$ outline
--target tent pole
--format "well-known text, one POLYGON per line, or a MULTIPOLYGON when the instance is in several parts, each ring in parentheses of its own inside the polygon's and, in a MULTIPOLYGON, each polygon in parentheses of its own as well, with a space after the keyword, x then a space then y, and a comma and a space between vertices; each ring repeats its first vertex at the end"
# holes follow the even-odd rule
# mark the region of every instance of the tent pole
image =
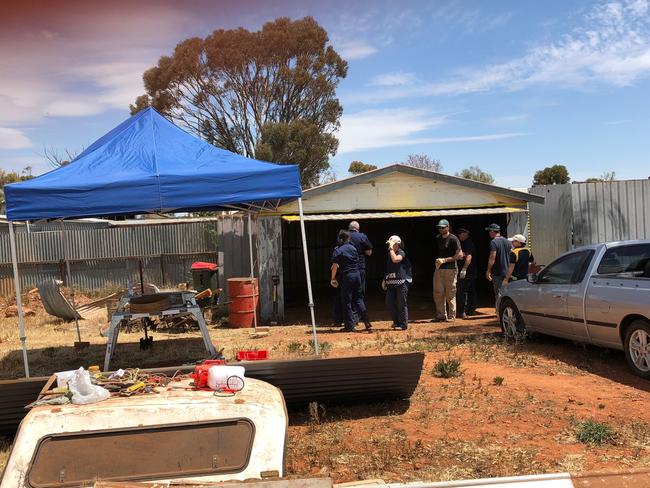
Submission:
POLYGON ((314 303, 312 291, 311 279, 309 262, 305 229, 303 210, 302 199, 298 197, 298 204, 299 208, 302 242, 305 265, 305 269, 307 282, 308 299, 310 311, 313 335, 314 351, 316 355, 321 354, 316 332, 316 325, 314 307, 314 303))
POLYGON ((67 280, 67 284, 69 289, 71 302, 75 319, 78 342, 81 343, 80 329, 78 321, 78 315, 75 302, 74 286, 72 282, 71 275, 70 264, 67 255, 67 241, 66 236, 63 225, 63 220, 60 221, 61 228, 61 232, 63 243, 64 259, 66 267, 67 280))
MULTIPOLYGON (((252 226, 251 222, 252 218, 252 212, 248 212, 248 227, 249 241, 250 263, 250 277, 252 282, 254 279, 254 258, 253 249, 252 226)), ((258 326, 257 319, 257 306, 254 299, 254 308, 253 312, 254 318, 254 327, 256 330, 258 326)), ((257 298, 259 302, 259 282, 258 286, 254 288, 254 293, 257 293, 258 297, 257 298)))
POLYGON ((20 340, 22 344, 22 348, 25 378, 30 378, 28 359, 27 356, 26 339, 22 304, 21 289, 21 285, 19 275, 18 267, 17 252, 14 231, 12 222, 8 220, 10 243, 11 253, 15 286, 17 310, 18 316, 20 340))

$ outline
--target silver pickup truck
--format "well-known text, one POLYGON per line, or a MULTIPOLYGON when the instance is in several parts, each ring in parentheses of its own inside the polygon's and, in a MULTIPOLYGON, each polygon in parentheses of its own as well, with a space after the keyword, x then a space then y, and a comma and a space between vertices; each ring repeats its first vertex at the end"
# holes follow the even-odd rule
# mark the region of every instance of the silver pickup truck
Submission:
POLYGON ((638 240, 605 243, 587 246, 565 253, 535 275, 529 275, 528 280, 512 282, 503 287, 497 299, 497 309, 503 333, 510 338, 523 338, 528 330, 625 351, 628 364, 635 374, 650 379, 650 240, 638 240))

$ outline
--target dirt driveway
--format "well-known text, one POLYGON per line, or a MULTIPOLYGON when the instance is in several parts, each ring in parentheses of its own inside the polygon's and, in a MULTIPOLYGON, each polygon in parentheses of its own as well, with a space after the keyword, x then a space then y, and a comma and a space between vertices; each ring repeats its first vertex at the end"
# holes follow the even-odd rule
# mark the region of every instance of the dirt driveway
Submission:
MULTIPOLYGON (((376 321, 374 333, 339 333, 329 328, 319 328, 319 337, 326 356, 386 354, 408 351, 425 351, 426 357, 421 380, 412 400, 350 407, 319 406, 316 411, 292 413, 289 430, 287 466, 290 475, 329 474, 338 482, 379 477, 387 481, 438 480, 548 472, 650 467, 650 383, 628 373, 622 353, 584 346, 557 339, 541 337, 518 346, 502 342, 495 318, 485 318, 435 324, 418 319, 407 332, 389 330, 389 322, 376 321), (442 379, 432 373, 438 360, 458 359, 460 376, 442 379), (578 441, 585 424, 611 430, 602 444, 578 441)), ((28 327, 34 375, 83 365, 101 364, 106 340, 97 336, 94 324, 84 324, 84 334, 93 344, 80 356, 72 348, 74 325, 49 323, 43 320, 28 327)), ((141 333, 122 334, 114 366, 151 366, 200 359, 204 354, 197 332, 155 331, 154 351, 140 351, 136 345, 141 333)), ((271 328, 269 336, 251 340, 248 330, 211 329, 212 338, 230 358, 237 349, 268 348, 273 359, 313 355, 309 328, 301 325, 271 328)), ((0 328, 0 372, 20 371, 19 343, 11 322, 0 328)))

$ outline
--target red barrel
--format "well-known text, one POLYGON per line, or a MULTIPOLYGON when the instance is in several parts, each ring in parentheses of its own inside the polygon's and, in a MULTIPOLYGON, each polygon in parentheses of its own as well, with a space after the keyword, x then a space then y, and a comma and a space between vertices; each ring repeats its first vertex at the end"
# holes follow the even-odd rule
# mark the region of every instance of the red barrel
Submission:
POLYGON ((254 326, 254 312, 259 306, 259 301, 258 280, 255 278, 231 278, 227 280, 228 286, 229 308, 229 326, 235 328, 250 328, 254 326))

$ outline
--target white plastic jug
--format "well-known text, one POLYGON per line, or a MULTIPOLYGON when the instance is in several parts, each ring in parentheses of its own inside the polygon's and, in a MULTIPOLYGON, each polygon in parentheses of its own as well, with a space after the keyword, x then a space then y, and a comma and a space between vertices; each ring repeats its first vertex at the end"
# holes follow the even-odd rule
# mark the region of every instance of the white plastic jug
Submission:
POLYGON ((224 388, 229 388, 233 390, 238 391, 244 387, 245 368, 242 366, 220 365, 216 365, 209 368, 208 373, 208 385, 211 390, 218 390, 224 388))

